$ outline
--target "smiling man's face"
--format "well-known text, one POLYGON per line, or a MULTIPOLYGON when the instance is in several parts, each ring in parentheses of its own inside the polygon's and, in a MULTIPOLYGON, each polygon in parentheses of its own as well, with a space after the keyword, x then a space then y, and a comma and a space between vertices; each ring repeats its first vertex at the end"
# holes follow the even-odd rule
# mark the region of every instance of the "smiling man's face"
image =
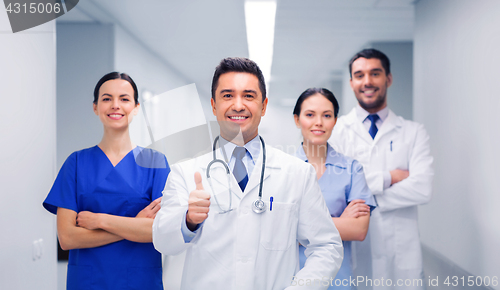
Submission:
POLYGON ((362 57, 355 60, 352 64, 352 74, 350 84, 359 103, 362 108, 371 113, 375 113, 386 107, 387 103, 387 89, 392 83, 392 75, 390 74, 386 75, 385 71, 380 60, 376 58, 372 58, 368 59, 362 57))
POLYGON ((241 131, 244 143, 248 142, 257 136, 261 117, 265 115, 268 99, 262 100, 262 94, 259 88, 259 82, 257 77, 253 74, 242 72, 230 72, 220 75, 215 93, 215 100, 211 99, 213 113, 216 117, 219 124, 222 137, 230 141, 234 140, 241 131))

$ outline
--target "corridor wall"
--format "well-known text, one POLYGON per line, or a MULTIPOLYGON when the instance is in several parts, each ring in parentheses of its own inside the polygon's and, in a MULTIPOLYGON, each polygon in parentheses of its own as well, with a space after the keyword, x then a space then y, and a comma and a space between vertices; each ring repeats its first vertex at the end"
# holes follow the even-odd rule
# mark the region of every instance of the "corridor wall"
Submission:
POLYGON ((429 133, 435 169, 434 194, 432 201, 419 209, 421 239, 423 243, 473 275, 494 277, 500 275, 500 221, 500 211, 496 208, 500 202, 500 171, 498 165, 500 158, 500 141, 497 115, 500 102, 496 92, 497 76, 500 59, 498 52, 500 45, 500 2, 495 0, 470 1, 466 0, 447 0, 435 1, 421 0, 416 3, 416 17, 414 47, 414 119, 424 124, 429 133))
POLYGON ((0 228, 2 233, 0 239, 0 289, 19 290, 30 289, 51 290, 56 289, 56 242, 55 219, 43 209, 42 203, 53 182, 56 169, 56 62, 55 23, 51 22, 13 35, 7 15, 2 4, 0 11, 0 95, 2 106, 0 133, 1 138, 0 151, 0 228))

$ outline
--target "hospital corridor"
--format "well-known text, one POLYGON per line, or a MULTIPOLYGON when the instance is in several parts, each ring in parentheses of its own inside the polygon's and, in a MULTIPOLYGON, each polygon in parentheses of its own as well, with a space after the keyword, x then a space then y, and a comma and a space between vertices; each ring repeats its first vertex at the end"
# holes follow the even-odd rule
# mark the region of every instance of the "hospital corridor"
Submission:
MULTIPOLYGON (((68 264, 68 252, 59 247, 56 214, 60 217, 59 207, 44 203, 60 171, 66 170, 73 152, 104 142, 109 132, 98 93, 104 86, 94 88, 101 77, 111 72, 125 73, 134 79, 115 77, 133 84, 135 95, 126 100, 134 119, 126 124, 132 144, 164 153, 170 170, 175 164, 211 153, 214 139, 226 129, 216 117, 217 102, 211 87, 216 66, 227 57, 246 57, 256 63, 264 75, 267 97, 258 133, 269 146, 293 156, 302 143, 301 120, 294 110, 298 98, 307 88, 327 88, 338 102, 338 117, 328 144, 359 161, 365 169, 366 180, 375 198, 367 238, 344 251, 354 274, 353 281, 338 280, 343 289, 500 289, 500 210, 495 208, 500 202, 500 131, 496 114, 500 101, 495 95, 500 57, 500 0, 193 0, 189 1, 155 0, 50 0, 16 1, 5 0, 5 9, 0 9, 0 95, 4 108, 1 114, 0 186, 1 190, 0 290, 46 290, 85 289, 80 285, 66 283, 76 266, 68 264), (65 8, 55 19, 14 33, 16 3, 54 2, 65 8), (413 180, 406 197, 396 201, 390 199, 398 184, 387 170, 377 182, 369 170, 381 167, 408 172, 408 181, 418 172, 429 177, 425 181, 413 180), (385 93, 388 110, 373 119, 362 98, 385 93), (395 131, 414 123, 416 129, 383 141, 384 127, 379 124, 397 119, 395 131), (369 154, 408 159, 409 166, 392 165, 393 159, 372 167, 365 165, 369 154), (361 51, 382 52, 390 59, 390 68, 377 56, 352 57, 361 51), (364 76, 360 60, 382 65, 364 76), (361 139, 386 144, 377 148, 357 146, 361 139), (373 256, 374 268, 362 262, 362 255, 373 256), (377 238, 386 241, 381 255, 375 247, 377 238), (418 279, 392 278, 387 277, 409 277, 416 263, 418 279), (349 123, 367 109, 358 127, 349 123), (371 78, 372 84, 361 86, 362 78, 371 78), (377 233, 392 227, 393 231, 382 237, 377 233), (361 128, 366 132, 350 133, 348 128, 361 128), (420 149, 428 158, 414 157, 420 149), (386 279, 372 277, 380 271, 386 279), (387 270, 395 263, 397 270, 387 270)), ((161 257, 164 290, 181 290, 185 253, 161 257)), ((280 200, 271 196, 269 213, 280 211, 280 200)), ((124 200, 124 212, 130 211, 135 201, 124 200)), ((138 169, 123 182, 146 174, 138 169)), ((236 194, 228 208, 237 207, 241 198, 236 194)), ((153 166, 155 177, 166 173, 153 166)), ((225 252, 213 259, 224 259, 232 253, 225 252)), ((75 168, 73 179, 80 180, 81 174, 75 168)), ((222 207, 212 198, 210 208, 222 207)), ((83 248, 98 247, 123 238, 83 248)), ((186 213, 186 230, 191 231, 186 213)), ((88 186, 74 181, 77 188, 88 186)), ((260 181, 264 182, 264 163, 260 181)), ((113 161, 113 169, 122 164, 113 161)), ((229 166, 239 166, 226 160, 229 166)))

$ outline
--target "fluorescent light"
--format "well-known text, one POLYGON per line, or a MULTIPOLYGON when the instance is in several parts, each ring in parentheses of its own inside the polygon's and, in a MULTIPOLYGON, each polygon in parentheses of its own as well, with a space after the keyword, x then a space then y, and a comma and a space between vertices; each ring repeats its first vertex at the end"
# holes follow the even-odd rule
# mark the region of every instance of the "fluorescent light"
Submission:
POLYGON ((249 58, 258 64, 263 73, 266 83, 270 81, 273 53, 276 8, 276 1, 245 1, 245 15, 249 58))
POLYGON ((148 90, 144 90, 142 94, 142 97, 144 101, 148 101, 150 99, 154 96, 152 92, 148 90))

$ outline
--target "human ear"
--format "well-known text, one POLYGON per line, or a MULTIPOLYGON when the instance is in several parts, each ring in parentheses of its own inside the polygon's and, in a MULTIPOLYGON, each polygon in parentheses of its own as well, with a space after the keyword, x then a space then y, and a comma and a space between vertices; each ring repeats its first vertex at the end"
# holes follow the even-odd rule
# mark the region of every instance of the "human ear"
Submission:
POLYGON ((393 73, 389 73, 387 76, 387 87, 390 87, 392 84, 393 79, 392 74, 393 73))
POLYGON ((211 98, 211 104, 214 117, 215 115, 216 117, 216 111, 215 102, 214 98, 211 98))
POLYGON ((135 109, 134 107, 133 112, 134 116, 138 114, 140 106, 139 102, 137 105, 136 103, 135 109))
POLYGON ((263 103, 262 113, 261 116, 265 116, 266 111, 268 102, 268 98, 266 98, 263 103))
POLYGON ((300 129, 299 116, 298 115, 294 115, 294 119, 295 121, 296 127, 300 129))

